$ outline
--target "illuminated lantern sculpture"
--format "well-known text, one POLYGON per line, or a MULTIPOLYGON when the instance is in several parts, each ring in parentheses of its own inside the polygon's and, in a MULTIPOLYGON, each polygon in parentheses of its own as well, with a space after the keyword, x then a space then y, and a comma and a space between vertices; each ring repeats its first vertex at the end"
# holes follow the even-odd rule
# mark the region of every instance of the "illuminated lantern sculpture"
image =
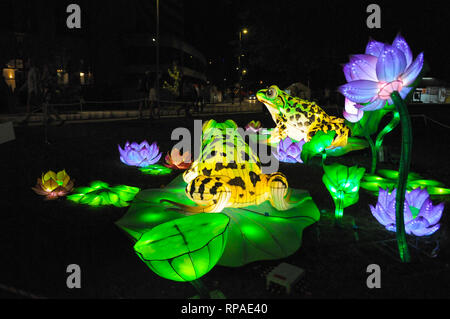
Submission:
POLYGON ((318 131, 312 138, 311 140, 303 145, 301 155, 301 159, 307 164, 311 158, 319 154, 323 155, 322 156, 322 166, 327 156, 326 148, 331 145, 336 133, 333 131, 328 131, 326 134, 322 131, 318 131))
POLYGON ((338 221, 342 219, 344 208, 355 204, 359 199, 359 193, 360 181, 364 174, 365 170, 364 168, 358 168, 357 166, 349 167, 335 163, 331 165, 325 165, 323 166, 325 173, 322 178, 323 182, 333 198, 335 205, 335 217, 338 221))
POLYGON ((166 175, 171 173, 172 171, 172 169, 168 167, 158 164, 154 164, 144 167, 140 167, 139 169, 143 174, 152 175, 166 175))
POLYGON ((410 262, 410 257, 405 234, 404 223, 403 205, 409 168, 410 168, 412 139, 411 122, 407 107, 404 100, 417 84, 424 62, 424 56, 421 52, 413 62, 413 53, 402 35, 397 35, 392 44, 385 44, 371 39, 365 48, 365 54, 361 54, 352 56, 349 63, 344 66, 344 74, 348 82, 340 87, 339 91, 349 100, 355 103, 356 108, 365 112, 379 110, 394 105, 397 113, 397 117, 402 129, 402 145, 399 169, 399 179, 396 205, 396 233, 400 259, 404 262, 410 262))
POLYGON ((147 141, 143 141, 141 144, 135 143, 137 142, 130 143, 127 141, 123 149, 122 149, 120 145, 118 146, 120 154, 120 160, 126 165, 142 167, 148 166, 154 164, 158 162, 162 155, 163 154, 159 152, 159 148, 155 142, 150 145, 147 141))
POLYGON ((113 205, 117 207, 124 207, 129 206, 129 201, 133 200, 136 195, 140 190, 139 188, 125 185, 109 186, 109 184, 101 181, 93 181, 89 187, 79 187, 74 190, 74 194, 67 196, 68 199, 77 203, 97 207, 107 205, 113 205))
POLYGON ((211 270, 219 260, 224 250, 227 240, 227 229, 231 219, 227 215, 220 214, 201 214, 177 219, 161 224, 146 232, 142 236, 134 245, 135 251, 141 259, 153 271, 160 276, 164 278, 176 281, 190 281, 197 280, 211 270))
POLYGON ((254 133, 256 133, 262 130, 262 126, 260 121, 256 121, 252 120, 245 126, 246 131, 250 131, 254 133))
MULTIPOLYGON (((374 40, 370 40, 366 47, 365 54, 358 54, 350 57, 350 62, 343 66, 344 74, 348 83, 341 86, 339 90, 346 98, 352 102, 356 103, 356 108, 362 111, 372 111, 383 108, 387 104, 391 105, 394 103, 390 95, 395 91, 399 92, 400 97, 404 99, 412 89, 410 86, 415 80, 422 69, 424 60, 423 53, 420 53, 414 61, 411 49, 405 40, 401 35, 397 35, 391 46, 374 40)), ((345 104, 350 107, 350 104, 345 104)))
POLYGON ((37 183, 35 187, 31 187, 37 194, 45 196, 47 200, 52 200, 61 197, 65 196, 72 191, 74 184, 67 173, 63 170, 56 173, 50 170, 46 173, 41 175, 43 176, 37 179, 37 183))
POLYGON ((305 143, 304 139, 298 142, 294 142, 288 137, 279 142, 275 156, 279 161, 289 163, 303 163, 301 156, 302 148, 305 143))
POLYGON ((170 202, 186 213, 220 212, 226 207, 244 207, 252 205, 258 205, 267 200, 278 210, 289 210, 299 203, 290 201, 290 192, 286 176, 280 172, 269 174, 263 174, 261 170, 261 164, 259 159, 237 130, 237 125, 233 120, 217 125, 217 121, 211 120, 204 124, 202 146, 200 158, 196 160, 189 170, 184 172, 184 179, 188 184, 186 188, 186 196, 199 205, 191 206, 166 200, 160 202, 170 202))
POLYGON ((343 112, 344 118, 350 122, 354 123, 359 121, 362 119, 364 112, 356 107, 356 103, 351 101, 347 98, 345 98, 345 108, 343 112))
POLYGON ((170 153, 169 155, 169 153, 165 156, 165 160, 166 162, 164 165, 169 168, 174 169, 179 169, 184 170, 190 167, 190 166, 192 162, 191 156, 189 152, 184 152, 182 156, 179 150, 177 148, 173 148, 170 153))
MULTIPOLYGON (((410 192, 406 192, 404 206, 404 214, 405 230, 407 234, 418 236, 427 236, 432 234, 440 228, 439 220, 441 219, 444 207, 443 203, 434 206, 426 189, 415 189, 410 192)), ((378 199, 376 206, 369 205, 373 216, 388 230, 394 232, 396 231, 395 205, 396 201, 396 188, 390 195, 388 190, 380 189, 378 199)))
MULTIPOLYGON (((398 182, 399 173, 397 171, 385 169, 379 169, 376 174, 365 174, 362 180, 361 185, 362 188, 378 196, 379 189, 386 189, 390 191, 394 190, 398 182)), ((429 195, 439 197, 437 196, 450 195, 450 188, 445 188, 441 182, 434 180, 425 179, 418 174, 411 171, 408 175, 406 189, 410 191, 417 188, 426 188, 429 195)))
MULTIPOLYGON (((212 237, 216 232, 215 228, 208 225, 197 224, 194 220, 205 215, 217 216, 223 214, 230 218, 227 233, 227 243, 217 265, 237 267, 259 260, 273 260, 287 257, 299 249, 304 228, 319 220, 321 214, 307 191, 289 188, 288 194, 286 177, 279 173, 261 174, 259 159, 242 137, 237 129, 237 124, 230 120, 220 123, 212 120, 206 122, 203 127, 200 154, 189 169, 175 178, 166 187, 143 190, 137 194, 126 214, 116 223, 134 239, 138 241, 151 230, 168 222, 184 220, 185 215, 191 215, 188 223, 202 229, 212 237)), ((157 248, 164 250, 167 258, 178 256, 170 253, 168 246, 162 245, 157 248)), ((170 239, 168 234, 174 231, 165 228, 158 232, 170 239)), ((170 269, 163 271, 178 278, 170 269)), ((208 239, 199 234, 197 240, 208 239)), ((159 263, 165 267, 168 263, 159 263)), ((193 270, 186 268, 189 273, 193 270)))

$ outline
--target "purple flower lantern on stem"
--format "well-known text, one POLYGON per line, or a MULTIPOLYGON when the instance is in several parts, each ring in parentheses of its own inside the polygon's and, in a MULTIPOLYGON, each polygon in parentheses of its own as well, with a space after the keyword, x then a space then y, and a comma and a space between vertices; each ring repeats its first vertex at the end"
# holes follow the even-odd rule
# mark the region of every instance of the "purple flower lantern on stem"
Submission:
MULTIPOLYGON (((362 111, 372 111, 383 108, 386 104, 392 105, 393 102, 390 95, 396 90, 403 100, 412 89, 411 85, 417 77, 422 69, 424 60, 423 53, 420 53, 413 63, 413 56, 409 46, 403 37, 399 33, 391 45, 382 43, 374 40, 370 40, 366 47, 365 54, 358 54, 350 57, 350 62, 345 65, 343 69, 346 79, 348 83, 341 86, 339 90, 348 100, 356 104, 346 103, 346 111, 343 115, 350 121, 354 122, 356 118, 345 114, 356 114, 354 107, 362 111)), ((362 113, 359 113, 357 118, 362 117, 362 113)))
POLYGON ((303 163, 301 156, 302 149, 305 142, 303 139, 298 142, 294 142, 288 137, 279 142, 277 149, 277 151, 274 155, 280 162, 293 163, 303 163))
MULTIPOLYGON (((407 234, 418 236, 427 236, 432 234, 440 228, 439 220, 440 220, 443 212, 444 204, 442 203, 435 206, 433 204, 426 189, 417 188, 405 194, 404 211, 405 230, 407 234)), ((387 189, 386 191, 380 188, 378 199, 376 206, 369 205, 373 215, 388 231, 396 232, 396 216, 395 218, 396 188, 390 195, 387 189)))
POLYGON ((344 73, 348 82, 338 89, 347 99, 356 104, 347 103, 346 116, 350 120, 357 121, 363 114, 356 112, 354 108, 363 111, 373 111, 381 109, 388 105, 395 105, 396 113, 400 120, 402 132, 402 144, 399 170, 399 179, 395 210, 396 214, 396 233, 400 259, 404 262, 410 262, 410 257, 405 232, 404 217, 403 213, 407 178, 411 160, 412 134, 410 117, 404 100, 413 88, 412 86, 422 70, 424 59, 423 53, 420 53, 414 61, 412 51, 402 35, 397 35, 392 44, 385 44, 371 39, 366 47, 365 54, 354 55, 350 58, 350 62, 344 66, 344 73))
POLYGON ((158 162, 162 155, 155 141, 150 145, 145 139, 141 144, 135 143, 137 142, 130 143, 127 141, 123 150, 119 144, 118 148, 120 153, 120 159, 124 164, 132 166, 145 167, 154 164, 158 162))

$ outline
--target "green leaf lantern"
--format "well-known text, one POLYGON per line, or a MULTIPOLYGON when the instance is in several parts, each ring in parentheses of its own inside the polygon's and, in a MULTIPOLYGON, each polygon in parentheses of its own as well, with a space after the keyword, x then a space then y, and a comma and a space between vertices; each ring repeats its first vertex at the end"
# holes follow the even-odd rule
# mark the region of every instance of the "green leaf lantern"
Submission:
POLYGON ((349 167, 335 163, 331 165, 325 165, 323 166, 325 173, 323 176, 323 182, 330 193, 335 203, 335 217, 337 220, 341 220, 343 216, 343 209, 354 204, 359 201, 359 193, 360 181, 364 174, 365 170, 364 168, 360 168, 356 166, 349 167))
POLYGON ((171 173, 172 171, 172 169, 158 164, 155 164, 140 168, 139 169, 143 174, 152 175, 166 175, 171 173))
POLYGON ((310 159, 318 154, 322 154, 323 162, 326 155, 326 148, 330 146, 336 133, 335 131, 328 131, 326 134, 322 131, 318 131, 311 139, 310 141, 304 144, 302 150, 301 157, 304 163, 308 163, 310 159))
POLYGON ((79 187, 74 190, 74 194, 67 196, 67 199, 80 204, 85 204, 96 207, 100 206, 111 205, 118 207, 124 207, 129 206, 129 201, 133 200, 136 195, 140 190, 139 188, 125 185, 109 186, 109 184, 101 181, 94 181, 87 187, 79 187))
MULTIPOLYGON (((379 169, 376 174, 365 174, 361 183, 361 187, 367 191, 377 196, 380 188, 383 189, 388 189, 390 192, 396 188, 398 183, 399 172, 397 171, 386 169, 379 169)), ((420 175, 410 171, 407 178, 406 186, 407 192, 417 188, 426 189, 431 197, 438 198, 442 196, 450 195, 450 188, 446 188, 443 183, 435 180, 425 179, 420 175)))
POLYGON ((211 270, 221 257, 224 250, 227 239, 227 229, 231 219, 227 215, 219 213, 201 214, 180 218, 161 224, 144 233, 134 246, 135 251, 141 259, 153 271, 160 276, 164 278, 176 281, 193 281, 198 279, 211 270))

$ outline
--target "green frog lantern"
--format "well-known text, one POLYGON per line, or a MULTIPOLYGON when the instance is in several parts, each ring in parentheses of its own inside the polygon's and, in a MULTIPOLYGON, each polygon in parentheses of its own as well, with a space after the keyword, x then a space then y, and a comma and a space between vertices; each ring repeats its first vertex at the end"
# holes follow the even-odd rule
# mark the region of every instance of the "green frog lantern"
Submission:
POLYGON ((288 137, 295 141, 302 141, 309 142, 314 135, 319 131, 326 133, 334 130, 336 134, 329 148, 343 147, 347 145, 348 138, 350 130, 344 123, 344 119, 329 115, 320 107, 316 103, 290 96, 285 92, 279 89, 275 84, 267 89, 263 89, 257 92, 256 96, 259 101, 265 104, 276 124, 276 128, 272 131, 268 143, 278 143, 279 141, 288 137))

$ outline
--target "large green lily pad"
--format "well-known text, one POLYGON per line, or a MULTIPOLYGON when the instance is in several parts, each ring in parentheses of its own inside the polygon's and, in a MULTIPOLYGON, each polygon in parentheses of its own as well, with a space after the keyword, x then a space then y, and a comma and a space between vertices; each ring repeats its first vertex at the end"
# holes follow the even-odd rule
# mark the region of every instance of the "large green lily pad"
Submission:
MULTIPOLYGON (((250 206, 243 208, 226 208, 221 212, 230 218, 230 223, 228 227, 228 238, 225 249, 217 265, 236 267, 260 260, 270 260, 284 258, 294 253, 300 248, 303 229, 318 221, 321 216, 318 209, 307 191, 292 189, 291 201, 299 202, 294 208, 284 211, 279 211, 272 207, 268 201, 256 206, 250 206)), ((176 178, 164 189, 147 189, 138 193, 127 212, 116 224, 124 230, 136 241, 140 239, 143 234, 160 224, 184 217, 180 212, 172 210, 173 206, 168 203, 160 203, 160 199, 166 199, 189 205, 196 205, 185 194, 185 184, 181 175, 176 178)))
POLYGON ((173 220, 159 225, 144 234, 134 246, 135 251, 142 260, 146 263, 149 268, 162 277, 176 281, 191 281, 200 278, 212 269, 220 258, 223 252, 227 239, 227 229, 229 222, 229 217, 224 214, 203 214, 194 215, 173 220))

